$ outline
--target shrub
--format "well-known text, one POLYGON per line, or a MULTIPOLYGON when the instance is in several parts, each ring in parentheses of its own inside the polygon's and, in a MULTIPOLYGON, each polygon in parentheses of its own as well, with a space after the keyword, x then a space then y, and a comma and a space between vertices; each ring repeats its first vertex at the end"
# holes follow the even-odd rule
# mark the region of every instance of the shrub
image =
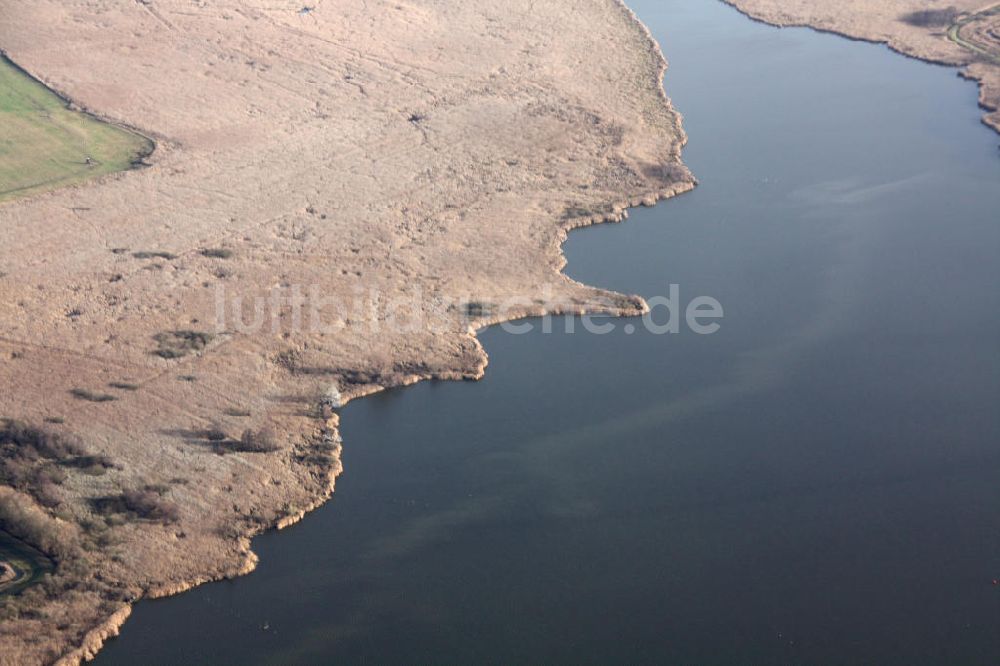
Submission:
POLYGON ((72 548, 57 521, 49 517, 42 511, 18 500, 14 493, 0 494, 0 529, 1 529, 50 555, 61 557, 69 555, 72 548))
POLYGON ((177 255, 169 252, 161 251, 139 251, 132 254, 133 257, 137 259, 149 259, 158 258, 168 260, 173 260, 177 258, 177 255))
POLYGON ((144 520, 166 524, 177 522, 180 517, 179 506, 161 496, 166 487, 154 486, 147 486, 140 489, 127 490, 117 495, 101 497, 92 500, 92 506, 98 513, 107 516, 122 515, 135 520, 144 520))
POLYGON ((154 336, 154 341, 159 345, 153 353, 165 359, 174 359, 183 357, 191 353, 203 350, 215 337, 210 333, 190 330, 176 330, 178 331, 162 332, 154 336))
POLYGON ((79 388, 73 388, 70 392, 75 398, 86 401, 100 403, 114 401, 118 399, 115 396, 101 393, 95 393, 85 389, 79 388))
POLYGON ((293 374, 296 373, 301 365, 301 353, 295 350, 286 350, 278 353, 275 357, 275 363, 293 374))
POLYGON ((467 317, 474 318, 487 316, 491 313, 493 309, 491 304, 477 301, 472 301, 465 304, 465 313, 467 317))
POLYGON ((597 213, 593 209, 581 206, 569 206, 564 212, 562 218, 564 220, 570 220, 591 217, 597 213))
POLYGON ((0 482, 31 496, 41 505, 53 509, 62 503, 58 487, 66 481, 68 468, 83 468, 98 465, 102 468, 112 466, 111 460, 104 456, 90 456, 76 440, 16 421, 5 420, 0 427, 0 482))
POLYGON ((953 24, 961 13, 953 6, 947 8, 920 10, 911 12, 903 15, 902 20, 906 23, 918 27, 947 27, 953 24))
POLYGON ((32 493, 35 499, 41 506, 51 509, 55 508, 62 504, 62 498, 56 486, 57 485, 53 483, 44 480, 36 483, 32 490, 32 493))
POLYGON ((140 386, 135 384, 122 382, 112 382, 107 385, 111 388, 128 391, 135 391, 139 390, 140 386))
POLYGON ((207 248, 200 251, 201 255, 209 258, 228 259, 232 257, 233 253, 231 250, 223 248, 207 248))
POLYGON ((256 430, 246 429, 240 438, 239 451, 250 452, 266 453, 278 451, 281 447, 275 434, 270 428, 263 428, 256 430))
POLYGON ((225 432, 219 429, 209 429, 202 433, 205 439, 213 442, 217 442, 226 440, 227 436, 225 432))
POLYGON ((103 474, 103 470, 114 468, 114 464, 109 456, 97 454, 99 455, 81 455, 62 460, 60 464, 65 467, 84 470, 88 473, 94 473, 91 471, 98 467, 103 474))
POLYGON ((0 448, 12 447, 23 456, 33 456, 54 459, 60 459, 77 455, 84 455, 85 451, 80 443, 76 440, 11 419, 0 419, 0 448))
POLYGON ((62 469, 50 463, 37 467, 34 475, 37 483, 42 484, 62 485, 66 481, 67 477, 66 472, 62 469))

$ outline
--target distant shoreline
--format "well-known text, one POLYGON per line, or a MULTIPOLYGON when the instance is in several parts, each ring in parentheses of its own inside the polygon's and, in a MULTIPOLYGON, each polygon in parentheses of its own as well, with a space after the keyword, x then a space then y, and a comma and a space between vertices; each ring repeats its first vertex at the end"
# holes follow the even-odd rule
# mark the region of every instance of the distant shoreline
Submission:
POLYGON ((751 19, 777 27, 804 27, 850 39, 885 45, 894 52, 928 63, 957 68, 960 76, 977 82, 979 86, 979 106, 987 112, 981 121, 1000 134, 1000 54, 1000 43, 996 44, 996 52, 990 55, 982 46, 974 47, 959 37, 959 30, 981 19, 1000 22, 1000 4, 982 6, 968 0, 961 2, 967 8, 953 8, 959 18, 945 20, 940 24, 917 25, 905 22, 903 17, 926 9, 925 4, 915 0, 892 0, 884 5, 897 13, 891 21, 881 14, 883 4, 868 6, 858 3, 835 5, 816 3, 823 11, 822 17, 806 11, 809 3, 781 0, 722 0, 751 19), (869 9, 871 16, 859 12, 855 9, 864 6, 869 9))

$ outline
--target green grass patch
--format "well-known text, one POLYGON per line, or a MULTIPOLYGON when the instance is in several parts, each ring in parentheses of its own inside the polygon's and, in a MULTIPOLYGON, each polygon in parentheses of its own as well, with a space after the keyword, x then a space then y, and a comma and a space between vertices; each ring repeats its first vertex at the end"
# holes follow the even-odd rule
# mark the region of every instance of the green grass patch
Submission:
POLYGON ((91 115, 71 110, 63 99, 27 74, 6 58, 0 56, 0 201, 53 189, 132 167, 153 149, 152 142, 139 134, 101 121, 91 115))

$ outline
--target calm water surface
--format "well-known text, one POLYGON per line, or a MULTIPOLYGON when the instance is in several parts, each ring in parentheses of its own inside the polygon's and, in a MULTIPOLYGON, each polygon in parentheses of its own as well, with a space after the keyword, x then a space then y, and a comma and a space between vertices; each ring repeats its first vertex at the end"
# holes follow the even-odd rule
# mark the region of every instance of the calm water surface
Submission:
POLYGON ((616 332, 607 336, 483 333, 493 363, 481 384, 426 384, 354 403, 344 410, 345 466, 334 500, 295 528, 256 539, 261 566, 250 578, 207 586, 173 599, 139 604, 122 637, 109 644, 101 663, 764 663, 1000 663, 1000 529, 1000 163, 996 136, 980 124, 975 87, 949 70, 898 57, 885 49, 799 29, 773 30, 710 0, 644 0, 632 2, 672 60, 666 84, 691 136, 685 158, 702 182, 695 192, 633 216, 630 222, 574 232, 566 246, 573 278, 651 297, 679 283, 684 300, 703 293, 721 300, 727 312, 721 332, 708 336, 616 332))

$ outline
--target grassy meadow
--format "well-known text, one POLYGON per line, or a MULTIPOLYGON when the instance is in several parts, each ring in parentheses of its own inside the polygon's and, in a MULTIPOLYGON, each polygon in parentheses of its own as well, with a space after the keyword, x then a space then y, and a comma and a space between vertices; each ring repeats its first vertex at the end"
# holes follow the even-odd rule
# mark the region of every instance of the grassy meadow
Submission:
POLYGON ((152 146, 148 139, 135 133, 103 122, 87 114, 71 110, 61 98, 21 70, 9 60, 0 55, 0 202, 82 181, 109 173, 130 168, 136 159, 149 152, 152 146))

